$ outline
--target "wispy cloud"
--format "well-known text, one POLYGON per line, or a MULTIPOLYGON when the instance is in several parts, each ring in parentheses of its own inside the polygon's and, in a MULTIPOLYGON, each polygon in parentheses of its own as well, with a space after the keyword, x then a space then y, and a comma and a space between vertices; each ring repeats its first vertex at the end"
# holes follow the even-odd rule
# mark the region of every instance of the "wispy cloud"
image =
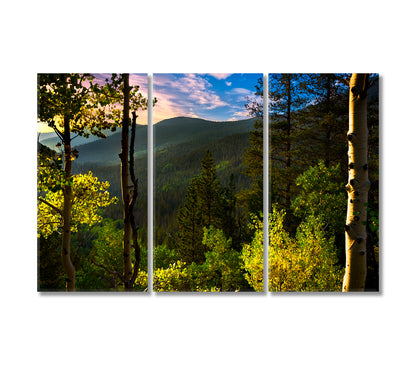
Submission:
POLYGON ((206 110, 212 110, 220 107, 224 107, 230 105, 219 97, 219 95, 214 91, 208 79, 195 74, 176 75, 160 74, 155 74, 153 81, 154 83, 154 94, 158 101, 157 105, 154 110, 154 115, 155 123, 162 119, 177 116, 185 116, 196 117, 202 115, 195 112, 195 108, 198 108, 200 112, 206 110))
POLYGON ((234 112, 230 118, 227 120, 231 121, 234 121, 243 119, 247 119, 249 115, 248 111, 244 110, 240 111, 238 111, 234 112))
POLYGON ((214 77, 217 79, 222 80, 227 78, 233 74, 221 73, 213 73, 209 74, 206 74, 214 77))
POLYGON ((227 92, 227 93, 237 95, 248 96, 252 95, 253 92, 250 90, 245 88, 237 87, 238 88, 234 88, 227 92))
POLYGON ((247 118, 247 113, 245 107, 248 101, 247 97, 253 97, 255 91, 254 87, 258 76, 253 74, 153 74, 154 95, 158 100, 153 112, 154 124, 164 119, 180 116, 197 117, 212 120, 223 121, 229 119, 238 119, 247 118))

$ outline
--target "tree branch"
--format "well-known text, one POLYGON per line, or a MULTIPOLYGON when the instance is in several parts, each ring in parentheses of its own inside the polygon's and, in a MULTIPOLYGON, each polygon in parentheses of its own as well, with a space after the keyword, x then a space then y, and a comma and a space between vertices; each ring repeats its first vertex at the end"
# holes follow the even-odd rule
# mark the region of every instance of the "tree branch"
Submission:
POLYGON ((127 282, 126 281, 122 274, 121 274, 116 270, 112 270, 110 269, 106 266, 102 264, 96 263, 94 259, 92 258, 91 257, 91 261, 94 265, 103 269, 108 273, 112 275, 114 275, 118 277, 119 279, 123 284, 127 282))
POLYGON ((55 122, 54 120, 53 120, 48 123, 48 126, 52 128, 61 140, 62 142, 64 138, 64 137, 63 133, 56 127, 55 122))
POLYGON ((77 137, 81 135, 79 133, 70 139, 71 141, 77 137))
POLYGON ((47 205, 62 216, 63 214, 62 210, 58 208, 49 202, 45 200, 41 197, 38 197, 38 201, 39 201, 47 205))

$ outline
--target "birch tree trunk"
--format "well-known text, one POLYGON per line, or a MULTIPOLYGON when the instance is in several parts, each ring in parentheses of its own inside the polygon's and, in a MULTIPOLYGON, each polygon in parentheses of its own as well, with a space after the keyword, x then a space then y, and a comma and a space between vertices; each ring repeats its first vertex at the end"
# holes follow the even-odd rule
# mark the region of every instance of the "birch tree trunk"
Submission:
POLYGON ((71 228, 72 206, 72 188, 71 184, 72 164, 70 129, 69 118, 65 116, 64 119, 64 137, 63 141, 64 145, 64 152, 65 162, 64 167, 66 183, 63 190, 64 203, 62 213, 63 222, 62 245, 62 250, 61 255, 63 267, 66 275, 66 291, 75 291, 75 269, 71 260, 71 228))
POLYGON ((364 291, 367 270, 366 257, 366 237, 367 211, 368 191, 370 186, 370 182, 368 178, 368 164, 367 157, 368 149, 367 104, 368 74, 353 74, 350 81, 349 106, 349 129, 347 137, 349 146, 348 151, 348 166, 349 170, 348 181, 346 188, 348 195, 346 225, 345 224, 346 264, 345 273, 342 288, 343 292, 354 291, 364 291))
POLYGON ((128 280, 130 280, 132 275, 131 242, 131 228, 129 216, 129 211, 130 191, 128 183, 128 176, 129 168, 128 159, 129 137, 129 109, 130 97, 129 74, 123 74, 123 94, 124 98, 123 107, 122 133, 121 140, 121 151, 120 155, 121 163, 121 186, 123 206, 124 233, 123 238, 123 268, 124 288, 128 289, 128 280))

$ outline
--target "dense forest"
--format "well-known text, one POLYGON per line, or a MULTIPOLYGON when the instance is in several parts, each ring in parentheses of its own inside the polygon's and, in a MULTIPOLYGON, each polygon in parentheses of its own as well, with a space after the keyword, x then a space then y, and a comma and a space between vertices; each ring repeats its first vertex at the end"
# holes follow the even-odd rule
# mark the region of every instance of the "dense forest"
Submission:
MULTIPOLYGON (((136 125, 136 118, 142 116, 148 105, 138 86, 130 86, 128 74, 113 75, 99 85, 91 74, 41 74, 38 78, 38 120, 45 122, 55 131, 56 137, 38 143, 38 290, 129 290, 144 291, 148 289, 147 244, 147 126, 136 125), (96 141, 81 142, 80 137, 98 136, 96 141)), ((349 290, 377 291, 379 244, 378 215, 378 75, 365 75, 365 86, 355 96, 365 100, 367 140, 365 171, 371 183, 365 203, 352 186, 363 178, 351 177, 357 168, 349 159, 356 130, 350 131, 353 76, 346 74, 270 74, 268 78, 269 152, 269 291, 342 291, 347 267, 356 268, 346 255, 346 237, 351 237, 357 223, 349 224, 347 208, 358 200, 365 206, 352 212, 352 219, 367 217, 359 222, 366 232, 350 245, 362 241, 359 251, 365 259, 365 285, 361 288, 352 286, 349 290)), ((246 120, 221 122, 182 117, 167 119, 154 125, 154 208, 153 291, 263 291, 263 114, 263 79, 255 87, 257 98, 247 100, 246 108, 251 118, 246 120)))
MULTIPOLYGON (((323 290, 341 291, 346 266, 351 266, 345 257, 358 250, 365 283, 351 289, 357 291, 371 290, 375 291, 379 289, 378 270, 379 240, 378 223, 378 185, 379 175, 378 152, 378 75, 316 74, 270 74, 269 79, 269 113, 270 125, 269 136, 270 194, 269 237, 269 290, 274 291, 316 291, 323 290), (357 101, 362 107, 361 130, 355 122, 357 101), (362 228, 360 236, 355 240, 355 228, 362 228), (352 219, 346 219, 347 208, 352 211, 352 219), (346 240, 353 236, 354 249, 346 240), (359 89, 355 84, 357 75, 361 79, 359 89), (358 138, 363 138, 363 143, 358 146, 358 138), (356 190, 347 197, 347 191, 356 190), (357 137, 358 130, 363 134, 357 137), (360 249, 355 247, 360 242, 360 249)), ((261 113, 262 107, 251 105, 252 113, 261 113)), ((258 92, 262 92, 262 82, 258 82, 258 92)), ((256 147, 261 147, 261 142, 257 140, 256 147)))

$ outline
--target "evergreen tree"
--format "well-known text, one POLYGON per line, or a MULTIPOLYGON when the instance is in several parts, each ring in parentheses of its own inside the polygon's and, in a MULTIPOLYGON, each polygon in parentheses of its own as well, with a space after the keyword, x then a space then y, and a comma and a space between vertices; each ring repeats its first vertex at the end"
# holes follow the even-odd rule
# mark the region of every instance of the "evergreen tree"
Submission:
POLYGON ((229 186, 224 189, 222 200, 222 230, 227 238, 232 238, 232 248, 235 250, 241 250, 241 229, 238 224, 240 221, 237 210, 237 200, 235 190, 235 181, 234 174, 231 174, 230 179, 229 186))
POLYGON ((208 227, 212 225, 219 228, 221 224, 221 188, 216 173, 213 156, 208 149, 201 163, 201 173, 197 183, 197 188, 198 204, 201 211, 202 223, 203 226, 208 227))
POLYGON ((250 146, 246 151, 244 157, 244 163, 246 167, 245 173, 252 179, 252 187, 240 194, 245 203, 249 212, 256 214, 259 218, 263 210, 263 166, 264 162, 263 157, 263 85, 263 79, 260 77, 256 86, 255 98, 246 104, 246 108, 251 116, 255 116, 254 130, 250 132, 249 140, 250 146))
POLYGON ((307 101, 305 76, 300 74, 270 74, 269 79, 269 94, 270 106, 269 110, 270 124, 270 158, 271 196, 272 202, 278 202, 289 214, 290 210, 291 198, 294 186, 294 182, 301 169, 298 162, 300 150, 297 146, 301 135, 298 114, 299 109, 303 108, 307 101))
POLYGON ((309 151, 301 153, 308 158, 305 161, 313 159, 314 161, 323 160, 326 168, 341 163, 346 171, 346 162, 345 154, 347 145, 345 141, 345 134, 348 128, 348 74, 306 74, 306 80, 309 105, 299 113, 299 120, 303 122, 303 126, 302 146, 309 151))
POLYGON ((178 238, 178 249, 177 247, 178 256, 181 260, 189 264, 193 262, 198 263, 202 263, 204 260, 204 248, 202 244, 203 227, 202 220, 202 213, 199 206, 198 194, 197 190, 199 182, 199 176, 193 178, 186 192, 184 205, 179 209, 177 217, 179 227, 178 238))
POLYGON ((212 226, 216 228, 222 228, 226 221, 230 233, 234 226, 230 223, 232 215, 232 198, 229 191, 228 196, 228 202, 226 195, 220 185, 216 175, 216 170, 213 158, 208 149, 201 163, 201 173, 197 176, 193 178, 186 192, 185 199, 183 206, 179 209, 177 217, 179 227, 178 238, 178 256, 180 260, 189 263, 193 262, 200 264, 204 262, 205 258, 204 253, 208 251, 208 247, 202 244, 203 232, 203 228, 212 226), (227 218, 225 214, 226 210, 229 217, 227 218), (225 204, 229 204, 228 208, 225 204))

